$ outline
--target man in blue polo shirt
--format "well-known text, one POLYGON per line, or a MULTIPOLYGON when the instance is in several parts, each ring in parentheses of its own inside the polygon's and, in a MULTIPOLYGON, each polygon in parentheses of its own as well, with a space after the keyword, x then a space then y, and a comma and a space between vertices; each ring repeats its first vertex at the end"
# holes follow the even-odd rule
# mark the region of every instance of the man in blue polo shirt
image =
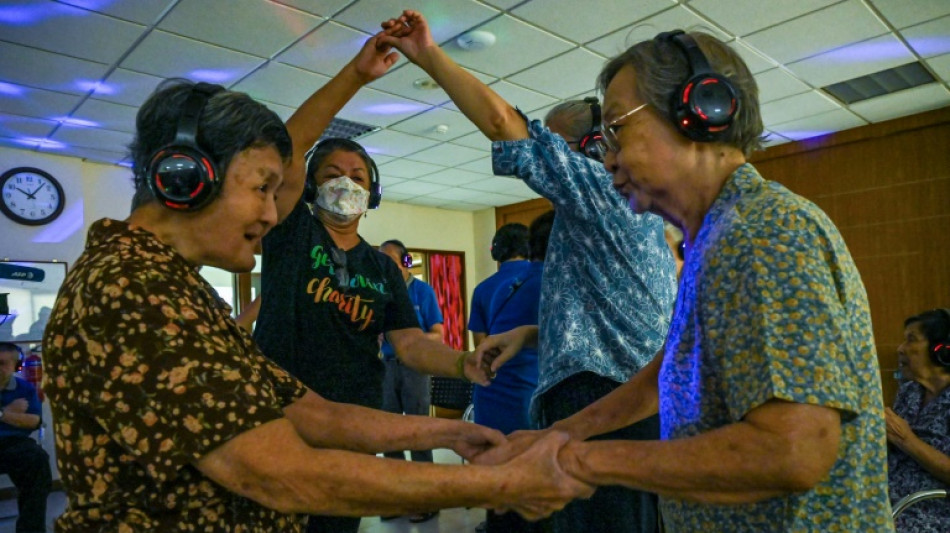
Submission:
MULTIPOLYGON (((430 397, 429 376, 418 372, 402 364, 396 356, 394 349, 384 337, 381 347, 385 368, 382 409, 389 412, 400 414, 428 416, 430 397)), ((388 256, 395 262, 403 277, 420 326, 427 336, 433 340, 441 342, 443 338, 443 318, 434 289, 427 283, 414 277, 409 270, 412 266, 412 258, 404 244, 400 240, 393 239, 385 242, 379 247, 379 251, 388 256)), ((422 462, 433 462, 432 450, 410 450, 411 461, 422 462)), ((408 520, 415 523, 427 521, 435 516, 438 512, 430 512, 410 515, 408 520)), ((405 459, 404 451, 384 453, 387 458, 405 459)))
POLYGON ((18 516, 16 532, 46 532, 46 518, 47 498, 51 488, 51 472, 48 453, 29 435, 41 425, 41 404, 35 387, 25 380, 13 375, 22 367, 23 357, 21 349, 13 343, 0 342, 0 473, 8 474, 18 493, 18 516))
POLYGON ((510 285, 512 281, 523 275, 527 270, 530 263, 527 259, 529 254, 528 229, 524 224, 516 223, 510 223, 499 227, 492 239, 490 251, 492 259, 500 263, 498 271, 482 281, 475 288, 473 292, 468 328, 472 333, 475 347, 487 336, 490 324, 490 310, 492 298, 499 287, 510 285))

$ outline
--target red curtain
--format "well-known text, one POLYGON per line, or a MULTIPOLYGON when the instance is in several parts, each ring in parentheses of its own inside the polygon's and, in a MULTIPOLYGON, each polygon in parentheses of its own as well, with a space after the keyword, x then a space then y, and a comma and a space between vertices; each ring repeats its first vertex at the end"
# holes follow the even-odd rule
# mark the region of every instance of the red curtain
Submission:
POLYGON ((461 255, 437 253, 430 253, 428 257, 429 265, 429 282, 434 288, 443 317, 444 343, 458 350, 465 349, 464 303, 462 297, 461 285, 462 279, 462 262, 461 255))

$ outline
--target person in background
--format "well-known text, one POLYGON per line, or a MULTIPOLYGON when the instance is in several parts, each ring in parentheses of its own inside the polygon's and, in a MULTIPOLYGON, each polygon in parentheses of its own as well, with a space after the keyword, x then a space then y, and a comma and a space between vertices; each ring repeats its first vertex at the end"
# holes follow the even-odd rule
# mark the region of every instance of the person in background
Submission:
MULTIPOLYGON (((52 408, 59 469, 69 502, 56 523, 57 532, 183 531, 303 531, 303 513, 352 516, 420 512, 452 506, 509 506, 536 518, 591 490, 563 475, 555 456, 567 438, 563 434, 500 468, 395 462, 373 455, 390 450, 449 448, 469 459, 504 441, 500 432, 460 421, 396 415, 326 400, 267 358, 231 316, 231 309, 198 272, 203 265, 243 273, 254 268, 256 247, 278 220, 277 201, 286 165, 292 164, 292 140, 279 116, 248 96, 211 84, 174 80, 163 83, 138 112, 131 152, 136 189, 131 216, 125 221, 102 219, 91 225, 85 249, 62 284, 44 335, 44 350, 48 366, 46 388, 52 408)), ((378 53, 374 36, 363 52, 378 53)))
MULTIPOLYGON (((904 341, 898 348, 898 362, 903 382, 898 391, 893 407, 885 410, 888 443, 888 477, 891 504, 896 505, 902 498, 919 491, 933 489, 950 490, 950 310, 941 308, 927 311, 908 318, 904 323, 904 341)), ((945 532, 950 524, 950 500, 941 499, 917 502, 904 510, 894 521, 898 532, 930 533, 945 532)))
MULTIPOLYGON (((607 62, 597 82, 604 94, 606 166, 614 176, 614 184, 634 211, 658 213, 684 231, 686 258, 673 320, 662 351, 626 384, 578 414, 552 426, 574 437, 559 458, 572 474, 596 485, 619 484, 659 494, 663 520, 670 531, 772 532, 893 531, 887 491, 886 436, 879 370, 867 297, 860 275, 836 226, 817 206, 777 183, 766 181, 746 159, 761 143, 763 129, 755 80, 741 58, 728 45, 705 33, 673 31, 636 44, 607 62), (662 440, 650 442, 588 441, 589 437, 629 424, 660 410, 662 440)), ((494 351, 513 339, 488 339, 478 351, 494 351)), ((543 433, 526 435, 508 446, 514 452, 543 433)), ((505 349, 494 366, 516 349, 520 340, 505 349)))
POLYGON ((24 358, 20 346, 9 342, 0 342, 0 473, 7 474, 17 490, 17 500, 18 516, 16 526, 16 533, 46 533, 47 499, 53 485, 48 453, 30 435, 41 426, 42 406, 35 388, 29 382, 14 375, 22 365, 24 358))
POLYGON ((493 236, 490 251, 492 259, 498 263, 498 271, 482 281, 473 290, 468 327, 473 336, 473 340, 476 347, 487 335, 488 329, 491 300, 497 288, 508 283, 523 273, 528 267, 527 258, 529 254, 528 229, 524 224, 516 223, 509 223, 498 228, 493 236))
MULTIPOLYGON (((397 357, 391 344, 384 339, 381 349, 385 370, 383 388, 382 411, 399 414, 428 416, 430 405, 430 388, 429 377, 403 365, 397 357)), ((388 256, 398 268, 402 275, 419 324, 428 337, 437 342, 443 342, 443 318, 434 289, 427 283, 413 276, 409 269, 412 267, 412 256, 400 240, 392 239, 386 241, 379 246, 379 251, 388 256)), ((411 450, 410 455, 413 462, 433 462, 432 450, 411 450)), ((411 515, 408 519, 412 523, 421 523, 429 520, 437 514, 438 510, 411 515)), ((405 451, 385 452, 386 458, 405 460, 405 451)), ((384 521, 397 516, 383 516, 384 521)))
MULTIPOLYGON (((532 399, 532 418, 537 427, 545 428, 575 413, 619 387, 651 360, 666 335, 676 291, 676 280, 673 260, 663 235, 663 219, 653 214, 634 214, 611 184, 611 178, 601 160, 600 106, 595 98, 564 102, 549 110, 543 124, 526 116, 460 66, 435 44, 424 15, 407 9, 400 18, 383 22, 383 28, 395 30, 382 37, 439 83, 457 106, 491 141, 494 174, 516 176, 553 204, 556 214, 545 261, 540 307, 539 382, 532 399)), ((656 496, 624 487, 603 487, 589 500, 574 502, 551 518, 554 532, 596 531, 600 533, 653 532, 657 526, 656 496)), ((599 438, 656 439, 659 435, 659 418, 654 416, 599 438)))
MULTIPOLYGON (((538 383, 538 354, 535 348, 525 347, 512 360, 498 370, 490 387, 475 386, 473 397, 475 422, 500 431, 505 434, 532 428, 529 410, 530 399, 538 383)), ((527 269, 510 281, 498 286, 491 300, 488 330, 489 335, 510 330, 523 325, 538 325, 541 283, 548 240, 556 213, 552 210, 539 215, 529 226, 529 251, 530 264, 527 269)), ((485 525, 486 533, 529 533, 541 531, 541 524, 532 524, 513 512, 499 514, 489 509, 485 525)))
MULTIPOLYGON (((373 37, 339 73, 305 101, 286 123, 295 149, 277 201, 278 224, 262 241, 261 294, 253 337, 266 355, 327 400, 376 408, 381 408, 384 366, 379 357, 379 336, 383 333, 400 360, 408 367, 425 374, 453 377, 488 385, 487 374, 476 366, 473 353, 457 351, 430 337, 420 328, 401 273, 391 260, 360 237, 359 224, 368 209, 380 206, 382 192, 376 165, 362 146, 353 140, 335 137, 318 140, 335 115, 362 86, 378 78, 395 62, 397 54, 373 37)), ((310 532, 356 533, 360 525, 357 517, 312 517, 308 526, 310 532)), ((249 323, 256 317, 248 316, 241 320, 249 323)))

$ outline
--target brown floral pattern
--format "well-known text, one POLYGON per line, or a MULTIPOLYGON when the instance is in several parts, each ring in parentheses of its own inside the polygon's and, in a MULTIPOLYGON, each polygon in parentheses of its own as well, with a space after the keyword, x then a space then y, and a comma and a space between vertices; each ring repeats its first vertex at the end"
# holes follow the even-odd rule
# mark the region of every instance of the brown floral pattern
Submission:
POLYGON ((66 511, 56 522, 57 532, 90 531, 300 531, 300 518, 270 510, 224 489, 197 471, 191 463, 238 434, 282 416, 282 408, 304 394, 306 387, 264 357, 230 315, 230 309, 201 277, 196 268, 148 232, 105 218, 90 227, 86 249, 62 286, 45 335, 47 374, 45 389, 51 400, 58 466, 69 499, 66 511))

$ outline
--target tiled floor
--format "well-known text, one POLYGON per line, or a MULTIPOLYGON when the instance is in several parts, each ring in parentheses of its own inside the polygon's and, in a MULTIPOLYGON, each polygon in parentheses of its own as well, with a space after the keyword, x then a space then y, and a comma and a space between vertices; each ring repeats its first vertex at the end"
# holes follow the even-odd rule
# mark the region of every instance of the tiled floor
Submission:
MULTIPOLYGON (((481 509, 448 509, 440 512, 436 517, 425 523, 416 524, 410 523, 406 517, 383 522, 377 517, 366 517, 361 522, 360 533, 474 533, 476 526, 485 518, 485 511, 481 509)), ((0 533, 15 533, 16 500, 0 500, 0 518, 0 528, 0 533)), ((48 532, 53 533, 52 522, 65 510, 66 498, 64 492, 58 491, 50 495, 48 505, 48 532)), ((436 463, 460 464, 461 459, 449 450, 436 450, 434 454, 436 463)))

